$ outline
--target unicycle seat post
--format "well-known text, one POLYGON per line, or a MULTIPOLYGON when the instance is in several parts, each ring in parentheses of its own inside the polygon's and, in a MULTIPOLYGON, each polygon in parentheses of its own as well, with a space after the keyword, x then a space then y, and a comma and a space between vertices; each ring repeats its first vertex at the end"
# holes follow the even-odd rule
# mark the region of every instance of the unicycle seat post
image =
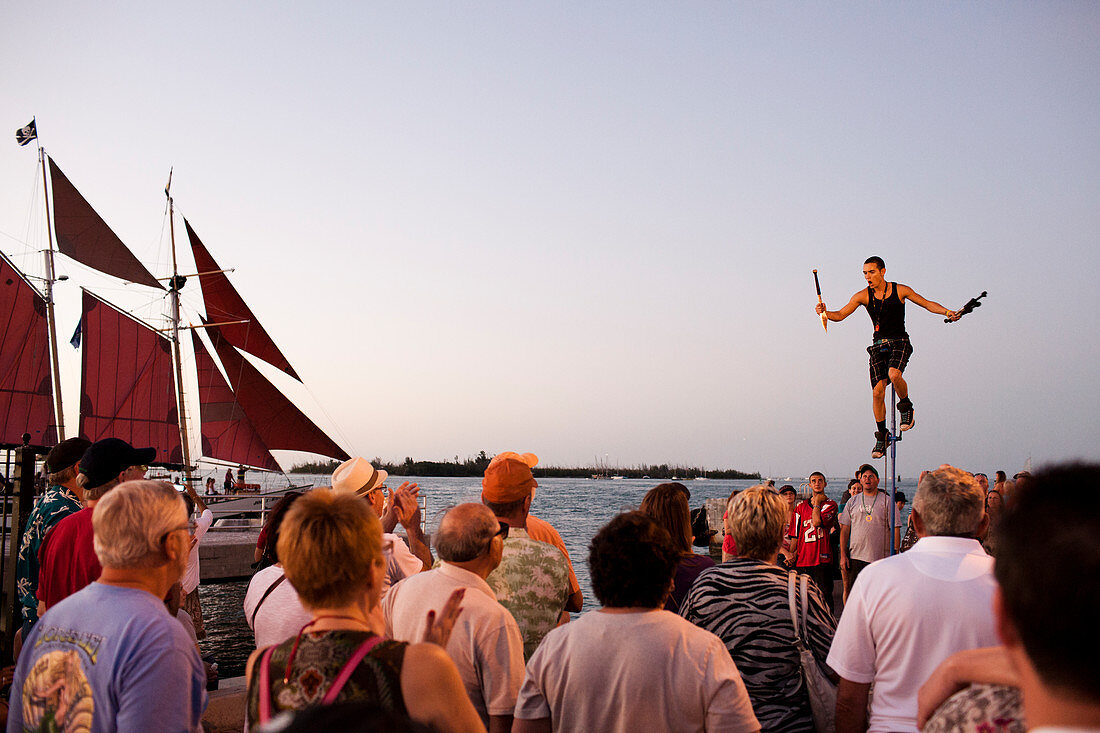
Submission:
POLYGON ((889 503, 887 507, 887 519, 889 551, 891 556, 898 552, 899 548, 895 546, 894 535, 895 524, 894 519, 897 472, 896 465, 896 444, 902 440, 897 428, 896 391, 891 383, 890 416, 890 430, 887 437, 887 443, 888 449, 886 454, 888 458, 885 462, 885 466, 888 470, 889 484, 889 503))

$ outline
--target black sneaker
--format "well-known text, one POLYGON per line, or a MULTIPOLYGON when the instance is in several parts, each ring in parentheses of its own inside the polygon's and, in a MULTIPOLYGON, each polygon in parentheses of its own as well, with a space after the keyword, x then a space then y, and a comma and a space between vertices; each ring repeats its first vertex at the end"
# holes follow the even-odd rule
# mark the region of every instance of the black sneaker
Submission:
POLYGON ((899 431, 906 431, 913 428, 915 425, 913 406, 911 402, 906 401, 904 404, 899 401, 898 408, 900 415, 900 422, 899 431))
POLYGON ((887 433, 876 431, 876 443, 872 451, 872 459, 878 459, 883 457, 886 449, 886 445, 887 433))

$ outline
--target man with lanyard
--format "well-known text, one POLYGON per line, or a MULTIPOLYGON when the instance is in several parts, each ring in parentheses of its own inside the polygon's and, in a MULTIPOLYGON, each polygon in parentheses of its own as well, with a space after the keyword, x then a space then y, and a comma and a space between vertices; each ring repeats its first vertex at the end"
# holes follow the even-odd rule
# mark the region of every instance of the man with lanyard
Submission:
POLYGON ((899 547, 901 539, 900 530, 900 514, 895 505, 891 507, 889 497, 879 489, 879 473, 871 464, 864 464, 860 469, 859 475, 863 491, 855 498, 851 499, 838 517, 841 526, 840 551, 840 564, 845 577, 844 599, 845 603, 859 573, 870 564, 890 555, 889 528, 890 523, 889 512, 893 511, 893 548, 899 547))
POLYGON ((944 316, 952 321, 958 320, 959 314, 924 298, 904 284, 886 282, 884 261, 879 257, 870 257, 864 262, 863 275, 869 287, 855 293, 846 305, 838 311, 827 311, 824 302, 817 303, 816 312, 824 315, 831 321, 842 321, 862 305, 867 309, 874 327, 873 343, 867 350, 869 354, 870 378, 873 390, 873 411, 877 426, 875 447, 872 452, 872 459, 881 458, 885 454, 887 436, 885 398, 887 379, 892 383, 899 399, 898 404, 902 432, 915 426, 913 405, 909 398, 907 385, 902 375, 913 350, 904 326, 904 301, 909 300, 931 312, 944 316))

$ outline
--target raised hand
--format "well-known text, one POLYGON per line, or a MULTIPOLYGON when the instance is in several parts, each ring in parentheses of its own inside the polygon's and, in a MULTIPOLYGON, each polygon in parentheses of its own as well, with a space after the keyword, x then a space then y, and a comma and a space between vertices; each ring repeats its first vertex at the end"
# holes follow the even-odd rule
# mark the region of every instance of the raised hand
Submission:
POLYGON ((419 527, 420 512, 418 499, 419 493, 419 487, 417 483, 403 482, 396 491, 391 493, 391 497, 394 502, 394 508, 399 522, 407 529, 411 525, 419 527))
POLYGON ((427 643, 433 643, 445 648, 452 633, 454 624, 462 610, 460 604, 464 596, 465 588, 459 588, 452 592, 438 616, 434 610, 430 610, 426 617, 425 629, 421 641, 427 643))

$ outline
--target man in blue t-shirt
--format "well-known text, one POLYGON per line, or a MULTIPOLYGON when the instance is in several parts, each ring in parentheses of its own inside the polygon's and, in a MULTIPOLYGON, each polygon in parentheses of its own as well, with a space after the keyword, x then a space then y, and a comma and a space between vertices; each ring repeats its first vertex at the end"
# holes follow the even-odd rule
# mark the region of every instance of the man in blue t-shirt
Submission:
POLYGON ((201 730, 201 716, 206 705, 205 676, 197 651, 179 621, 169 615, 161 599, 179 579, 187 561, 190 541, 184 502, 168 483, 153 481, 129 481, 118 486, 97 503, 93 515, 96 554, 104 570, 98 580, 50 608, 35 625, 24 644, 15 673, 7 731, 50 730, 110 733, 117 731, 153 731, 180 732, 201 730))

